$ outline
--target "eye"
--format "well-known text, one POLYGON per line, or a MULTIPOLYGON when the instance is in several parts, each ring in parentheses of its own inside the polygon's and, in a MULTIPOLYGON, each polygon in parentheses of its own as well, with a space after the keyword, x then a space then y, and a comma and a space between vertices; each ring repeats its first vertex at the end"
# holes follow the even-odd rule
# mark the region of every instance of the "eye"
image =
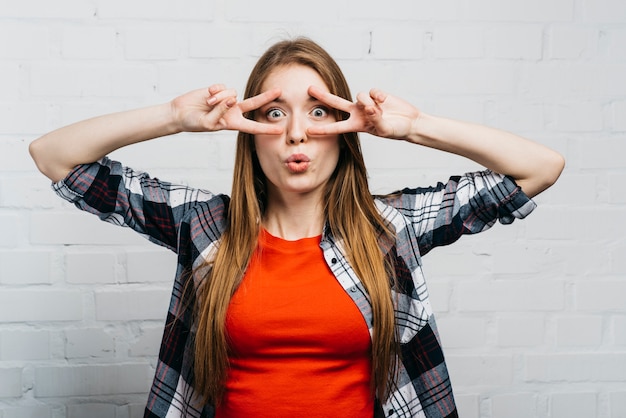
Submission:
POLYGON ((268 110, 265 113, 268 120, 273 120, 278 119, 286 115, 285 114, 282 110, 281 110, 277 108, 272 108, 268 110))
POLYGON ((314 118, 319 119, 325 118, 328 114, 328 109, 322 106, 317 106, 310 113, 314 118))

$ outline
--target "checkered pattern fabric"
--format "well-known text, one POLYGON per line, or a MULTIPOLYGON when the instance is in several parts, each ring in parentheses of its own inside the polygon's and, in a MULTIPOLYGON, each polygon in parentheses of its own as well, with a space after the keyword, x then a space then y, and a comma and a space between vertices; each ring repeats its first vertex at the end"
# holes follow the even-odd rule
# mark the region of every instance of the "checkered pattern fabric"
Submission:
MULTIPOLYGON (((394 377, 395 389, 387 401, 379 405, 375 415, 393 418, 410 417, 443 418, 458 416, 450 382, 422 269, 422 256, 435 247, 452 243, 463 235, 476 233, 486 230, 498 221, 506 225, 531 213, 535 205, 510 178, 487 170, 454 177, 433 187, 406 189, 387 196, 375 197, 375 202, 381 214, 395 229, 396 241, 389 251, 395 262, 397 285, 392 291, 396 312, 396 324, 400 342, 398 375, 394 377)), ((178 253, 178 264, 155 376, 146 408, 145 417, 213 417, 213 408, 209 405, 202 405, 192 385, 193 361, 191 304, 198 284, 188 285, 189 275, 185 274, 212 254, 224 229, 229 197, 157 180, 142 172, 134 171, 106 157, 96 163, 78 166, 63 180, 53 185, 53 189, 62 197, 83 210, 95 214, 105 221, 131 228, 155 243, 166 247, 178 253)), ((321 243, 326 261, 339 282, 361 311, 372 332, 372 313, 368 295, 343 253, 341 242, 325 231, 321 243)), ((337 416, 350 416, 349 411, 342 411, 337 416)))

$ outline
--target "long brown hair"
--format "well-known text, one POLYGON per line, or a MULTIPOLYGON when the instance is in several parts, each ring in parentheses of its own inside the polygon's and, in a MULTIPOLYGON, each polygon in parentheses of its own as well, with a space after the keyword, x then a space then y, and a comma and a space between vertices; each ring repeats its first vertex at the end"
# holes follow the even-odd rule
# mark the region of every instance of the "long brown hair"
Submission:
MULTIPOLYGON (((197 331, 195 342, 194 385, 207 402, 218 404, 223 394, 228 371, 228 341, 225 325, 226 315, 230 300, 241 281, 257 243, 260 225, 266 203, 266 190, 265 177, 254 154, 253 135, 240 132, 238 136, 231 199, 228 211, 227 225, 214 256, 205 262, 205 272, 199 288, 196 309, 197 331)), ((381 249, 381 244, 392 242, 392 232, 377 210, 368 187, 367 174, 357 133, 348 133, 339 138, 342 144, 338 164, 326 187, 323 202, 329 230, 335 240, 340 241, 346 256, 369 295, 373 313, 372 372, 372 384, 380 401, 388 397, 392 383, 389 378, 395 373, 396 346, 394 312, 389 282, 393 275, 390 262, 381 249)), ((252 71, 246 87, 245 98, 261 93, 261 86, 270 73, 277 67, 294 64, 305 65, 315 70, 319 74, 331 93, 352 101, 348 85, 338 65, 323 48, 306 37, 276 43, 263 54, 252 71)))

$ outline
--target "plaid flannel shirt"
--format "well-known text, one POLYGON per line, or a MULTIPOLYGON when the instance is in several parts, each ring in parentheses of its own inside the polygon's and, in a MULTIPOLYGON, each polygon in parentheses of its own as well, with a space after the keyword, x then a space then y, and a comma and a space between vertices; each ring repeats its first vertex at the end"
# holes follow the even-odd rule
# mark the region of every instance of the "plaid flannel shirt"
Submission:
MULTIPOLYGON (((377 403, 376 415, 392 418, 409 417, 441 418, 458 416, 450 382, 421 266, 421 256, 437 246, 450 244, 464 234, 472 234, 486 230, 497 221, 507 224, 530 213, 536 206, 510 178, 487 170, 450 178, 447 183, 440 183, 433 187, 406 189, 390 196, 374 198, 381 215, 395 228, 396 240, 390 251, 394 259, 398 286, 392 292, 395 303, 397 333, 400 339, 399 370, 391 397, 382 405, 377 403)), ((63 180, 53 185, 53 189, 61 196, 81 209, 99 216, 102 220, 132 228, 153 242, 175 251, 178 255, 177 271, 154 379, 145 411, 145 417, 213 417, 213 407, 201 404, 193 387, 193 349, 190 334, 194 332, 189 304, 181 301, 194 296, 197 284, 186 286, 189 275, 183 273, 200 265, 214 251, 224 229, 229 197, 161 181, 142 172, 134 171, 104 157, 100 162, 78 166, 63 180)), ((367 293, 343 253, 341 243, 325 230, 320 244, 326 261, 339 282, 361 311, 372 333, 372 313, 367 293)), ((349 411, 338 411, 338 416, 350 416, 349 411)))

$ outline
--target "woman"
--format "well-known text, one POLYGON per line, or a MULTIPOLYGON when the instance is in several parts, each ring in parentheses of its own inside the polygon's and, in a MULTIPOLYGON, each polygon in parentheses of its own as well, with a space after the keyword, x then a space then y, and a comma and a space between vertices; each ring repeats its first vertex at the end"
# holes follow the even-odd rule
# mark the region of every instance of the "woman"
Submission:
POLYGON ((421 268, 421 256, 435 246, 452 243, 462 235, 484 231, 498 220, 504 224, 525 216, 535 208, 531 198, 554 183, 563 169, 563 158, 552 150, 509 133, 425 114, 406 102, 377 90, 359 94, 353 104, 345 79, 334 60, 314 42, 303 38, 276 43, 262 56, 250 75, 243 101, 237 101, 236 92, 221 85, 190 92, 166 104, 99 117, 56 130, 31 143, 30 151, 39 169, 54 182, 54 189, 64 198, 110 222, 126 225, 178 253, 178 269, 155 377, 146 410, 146 417, 185 416, 250 417, 339 416, 362 417, 455 417, 457 413, 421 268), (104 157, 122 146, 183 131, 214 131, 239 130, 231 198, 160 181, 104 157), (449 182, 428 188, 407 189, 387 196, 370 196, 357 131, 410 142, 465 156, 487 167, 485 171, 450 178, 449 182))

